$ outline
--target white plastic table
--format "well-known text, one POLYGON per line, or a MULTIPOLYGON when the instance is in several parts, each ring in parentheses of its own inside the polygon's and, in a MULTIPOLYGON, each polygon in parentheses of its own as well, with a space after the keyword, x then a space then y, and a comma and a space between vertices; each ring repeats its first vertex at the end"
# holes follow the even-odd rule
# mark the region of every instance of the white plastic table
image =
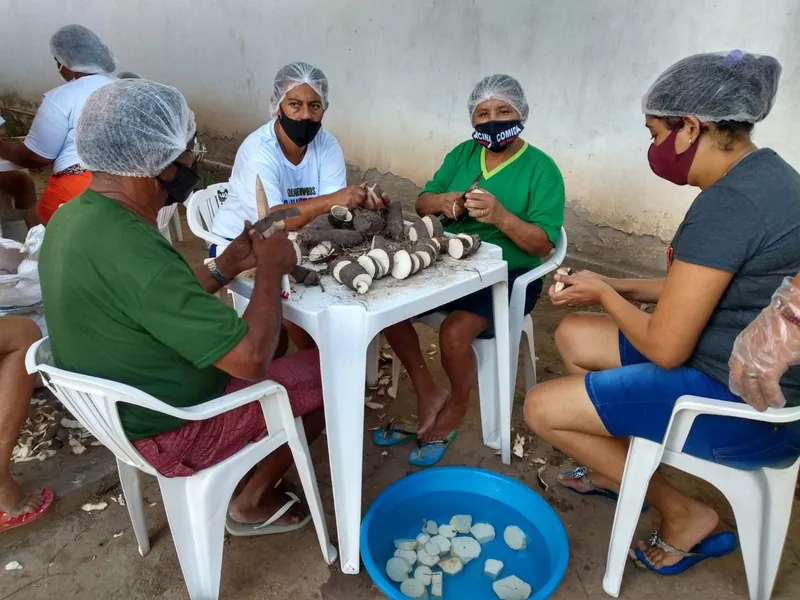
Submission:
MULTIPOLYGON (((390 277, 375 281, 367 293, 360 296, 327 276, 322 277, 322 288, 299 286, 283 304, 283 317, 303 328, 316 341, 320 355, 330 465, 342 572, 356 575, 359 571, 359 533, 361 518, 364 421, 364 386, 368 346, 384 328, 436 308, 446 303, 491 286, 492 290, 500 404, 501 436, 505 438, 502 460, 507 465, 510 460, 510 414, 510 360, 507 266, 499 247, 484 242, 474 256, 462 261, 447 258, 401 282, 390 277)), ((250 299, 254 284, 251 279, 239 278, 230 285, 232 291, 250 299)))

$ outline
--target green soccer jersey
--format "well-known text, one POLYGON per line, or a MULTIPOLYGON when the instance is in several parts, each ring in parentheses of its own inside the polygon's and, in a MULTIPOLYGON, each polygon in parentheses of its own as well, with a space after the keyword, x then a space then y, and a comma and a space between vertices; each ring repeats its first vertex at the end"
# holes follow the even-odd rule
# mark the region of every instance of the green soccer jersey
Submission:
MULTIPOLYGON (((246 325, 232 309, 205 291, 184 259, 159 233, 157 229, 116 202, 91 190, 59 208, 49 223, 40 256, 39 269, 44 306, 54 361, 57 367, 130 385, 178 408, 196 405, 222 394, 231 376, 212 365, 227 353, 246 335, 246 325)), ((129 439, 141 439, 180 427, 185 421, 123 403, 118 412, 129 439)))
MULTIPOLYGON (((472 139, 459 145, 446 156, 442 165, 431 180, 425 186, 422 192, 443 193, 465 190, 478 179, 477 185, 495 196, 509 212, 524 221, 540 227, 555 246, 564 220, 565 195, 563 178, 554 161, 544 153, 527 143, 513 156, 490 172, 486 168, 485 158, 487 150, 472 139)), ((509 270, 524 269, 528 270, 541 264, 542 260, 525 252, 493 225, 480 222, 467 215, 445 226, 446 231, 453 233, 479 234, 481 240, 501 246, 509 270)))

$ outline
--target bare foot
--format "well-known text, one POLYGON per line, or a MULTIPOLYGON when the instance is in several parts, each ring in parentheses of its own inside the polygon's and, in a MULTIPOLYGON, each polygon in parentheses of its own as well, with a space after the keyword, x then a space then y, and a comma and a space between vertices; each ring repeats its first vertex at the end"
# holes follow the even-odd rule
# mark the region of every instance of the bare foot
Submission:
POLYGON ((586 483, 580 479, 576 479, 568 475, 558 474, 558 482, 563 486, 574 490, 580 493, 586 493, 598 488, 612 491, 618 494, 620 490, 620 486, 601 474, 587 471, 586 479, 590 482, 586 483))
MULTIPOLYGON (((687 552, 698 543, 711 534, 718 525, 719 517, 713 509, 697 501, 692 500, 685 507, 671 512, 669 518, 664 517, 659 529, 659 533, 664 542, 679 550, 687 552)), ((656 547, 651 547, 643 541, 638 541, 637 546, 644 554, 648 561, 656 568, 671 566, 679 562, 683 557, 656 547)))
POLYGON ((419 423, 417 429, 417 436, 423 436, 433 427, 437 417, 447 403, 450 397, 449 391, 443 388, 437 388, 434 394, 427 395, 423 397, 418 397, 418 401, 419 423))
POLYGON ((417 435, 421 442, 427 442, 444 439, 450 432, 459 427, 468 409, 469 403, 468 397, 465 401, 457 401, 451 397, 447 402, 436 418, 434 425, 423 435, 417 435))
MULTIPOLYGON (((238 523, 251 524, 261 524, 272 518, 290 499, 285 492, 297 492, 284 480, 281 484, 255 506, 240 495, 231 502, 228 513, 231 518, 238 523)), ((280 518, 273 523, 273 525, 284 526, 298 524, 307 517, 308 512, 302 501, 294 505, 291 509, 280 518)))
POLYGON ((39 489, 33 490, 27 493, 23 493, 16 481, 10 475, 1 479, 0 486, 0 513, 5 513, 4 517, 13 517, 36 512, 42 505, 44 501, 44 489, 39 489))

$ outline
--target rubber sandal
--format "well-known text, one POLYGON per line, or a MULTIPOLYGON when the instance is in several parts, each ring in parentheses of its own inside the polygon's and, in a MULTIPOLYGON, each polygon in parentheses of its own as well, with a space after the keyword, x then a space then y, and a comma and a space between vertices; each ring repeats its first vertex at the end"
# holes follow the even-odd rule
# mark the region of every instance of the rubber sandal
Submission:
POLYGON ((416 425, 409 423, 401 423, 395 426, 395 419, 392 419, 382 428, 373 432, 373 442, 376 446, 383 447, 389 447, 398 445, 416 437, 416 425))
MULTIPOLYGON (((304 519, 296 524, 288 525, 273 525, 273 523, 282 517, 295 505, 301 503, 297 495, 291 492, 283 492, 289 497, 289 501, 287 502, 267 520, 261 524, 245 523, 240 523, 227 516, 226 521, 226 531, 233 536, 243 537, 287 533, 298 530, 306 526, 310 522, 312 518, 310 514, 304 519)), ((274 489, 277 489, 283 480, 279 480, 274 489)))
POLYGON ((657 530, 650 535, 648 543, 651 547, 658 547, 669 553, 678 555, 683 558, 677 563, 667 567, 657 568, 650 563, 642 551, 638 547, 634 551, 636 558, 649 570, 664 576, 670 576, 679 574, 709 558, 721 558, 734 552, 738 545, 736 536, 731 532, 723 532, 709 536, 696 545, 688 552, 681 551, 668 544, 661 539, 657 530))
POLYGON ((442 459, 450 445, 457 437, 457 430, 452 430, 444 439, 425 442, 417 441, 418 448, 412 451, 408 459, 409 464, 419 467, 429 467, 435 465, 442 459))
MULTIPOLYGON (((561 477, 577 480, 586 485, 591 486, 591 490, 584 492, 579 491, 576 489, 562 484, 566 489, 574 493, 584 496, 600 496, 608 498, 616 502, 619 498, 618 494, 611 490, 595 486, 592 481, 588 478, 588 471, 586 467, 580 466, 573 470, 561 473, 561 477)), ((646 511, 649 507, 649 503, 643 502, 642 512, 646 511)))
MULTIPOLYGON (((36 520, 42 516, 49 510, 53 503, 54 499, 54 492, 50 489, 46 488, 42 490, 42 501, 39 507, 34 511, 16 515, 12 515, 8 513, 0 511, 0 533, 26 525, 36 520)), ((28 499, 29 495, 27 495, 16 505, 21 508, 28 499)))

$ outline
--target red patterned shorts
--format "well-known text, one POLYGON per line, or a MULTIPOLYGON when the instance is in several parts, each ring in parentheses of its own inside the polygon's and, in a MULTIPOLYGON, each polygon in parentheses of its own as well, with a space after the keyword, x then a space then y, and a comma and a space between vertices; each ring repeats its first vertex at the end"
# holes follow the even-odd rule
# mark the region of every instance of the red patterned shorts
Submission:
MULTIPOLYGON (((178 429, 133 442, 136 449, 158 472, 167 477, 186 477, 225 460, 247 445, 264 437, 267 431, 260 402, 253 402, 207 420, 189 422, 178 429)), ((287 389, 294 415, 301 416, 323 407, 323 400, 318 351, 312 348, 271 362, 266 379, 277 382, 287 389)), ((227 394, 249 387, 253 382, 232 378, 225 390, 227 394)))

